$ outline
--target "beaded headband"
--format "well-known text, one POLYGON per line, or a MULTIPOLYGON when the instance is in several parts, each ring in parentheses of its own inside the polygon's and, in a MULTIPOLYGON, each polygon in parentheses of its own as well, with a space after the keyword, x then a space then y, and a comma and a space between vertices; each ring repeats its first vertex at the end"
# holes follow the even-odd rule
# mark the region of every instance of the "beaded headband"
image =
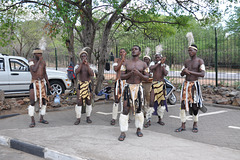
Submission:
POLYGON ((84 54, 88 55, 89 54, 85 51, 81 51, 79 54, 80 58, 82 54, 84 54))
POLYGON ((197 52, 198 49, 197 48, 193 46, 189 46, 189 48, 192 48, 196 50, 197 52))
POLYGON ((41 53, 42 55, 43 51, 39 49, 40 50, 34 50, 33 52, 34 54, 39 53, 41 53))

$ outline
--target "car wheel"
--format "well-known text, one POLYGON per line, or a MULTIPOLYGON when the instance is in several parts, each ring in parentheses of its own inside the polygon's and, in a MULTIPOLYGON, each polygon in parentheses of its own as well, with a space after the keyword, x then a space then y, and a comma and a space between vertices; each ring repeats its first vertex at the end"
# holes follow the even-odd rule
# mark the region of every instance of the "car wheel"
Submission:
POLYGON ((175 105, 177 101, 177 98, 174 93, 171 93, 171 94, 168 99, 168 101, 171 105, 175 105))
POLYGON ((61 81, 53 80, 54 81, 50 81, 50 86, 54 89, 52 91, 48 90, 48 93, 51 95, 59 94, 58 95, 65 93, 65 87, 63 83, 61 81))

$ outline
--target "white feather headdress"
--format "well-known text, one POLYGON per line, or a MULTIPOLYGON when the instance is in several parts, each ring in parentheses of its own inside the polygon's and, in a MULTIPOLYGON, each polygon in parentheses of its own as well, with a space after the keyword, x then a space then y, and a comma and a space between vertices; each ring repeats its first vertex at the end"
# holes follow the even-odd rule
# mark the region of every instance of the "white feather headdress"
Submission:
POLYGON ((156 53, 156 54, 160 54, 162 58, 162 56, 161 52, 163 51, 162 45, 160 44, 155 47, 156 53))
POLYGON ((84 47, 80 53, 79 52, 79 56, 81 56, 81 54, 86 53, 84 54, 88 55, 88 52, 84 50, 88 49, 92 49, 89 47, 84 47))
POLYGON ((148 58, 151 60, 151 57, 149 56, 150 54, 150 49, 151 48, 147 47, 145 49, 145 56, 143 58, 147 57, 148 58))
POLYGON ((193 43, 194 45, 194 38, 192 32, 188 32, 186 35, 188 42, 188 46, 192 45, 193 43))

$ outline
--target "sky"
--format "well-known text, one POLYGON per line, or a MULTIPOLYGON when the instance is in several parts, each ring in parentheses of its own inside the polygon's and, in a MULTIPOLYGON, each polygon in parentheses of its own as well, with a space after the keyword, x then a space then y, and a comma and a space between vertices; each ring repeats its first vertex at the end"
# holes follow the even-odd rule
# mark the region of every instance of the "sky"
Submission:
POLYGON ((222 24, 224 28, 226 24, 225 25, 225 21, 229 19, 230 15, 231 14, 228 14, 233 12, 234 11, 234 7, 240 7, 240 0, 237 2, 239 3, 234 3, 226 2, 226 0, 223 0, 219 2, 222 2, 222 5, 219 7, 224 11, 228 5, 232 5, 231 10, 230 8, 229 13, 225 14, 222 19, 221 25, 222 24))

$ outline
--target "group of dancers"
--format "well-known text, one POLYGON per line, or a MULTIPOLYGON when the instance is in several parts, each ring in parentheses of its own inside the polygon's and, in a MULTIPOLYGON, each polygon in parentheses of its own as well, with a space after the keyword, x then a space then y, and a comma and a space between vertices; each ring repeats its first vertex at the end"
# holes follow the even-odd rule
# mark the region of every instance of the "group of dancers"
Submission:
MULTIPOLYGON (((166 58, 159 53, 155 54, 154 61, 150 63, 151 59, 149 55, 144 56, 143 61, 140 60, 141 48, 135 44, 132 48, 132 56, 130 59, 126 59, 126 49, 120 49, 120 58, 115 58, 113 65, 112 65, 116 74, 116 78, 114 90, 114 98, 115 100, 113 104, 111 125, 115 125, 117 120, 119 108, 121 108, 121 112, 119 117, 120 135, 118 139, 120 141, 124 141, 128 128, 129 114, 132 113, 135 117, 136 134, 139 138, 143 136, 142 129, 151 126, 151 118, 153 114, 158 116, 158 123, 161 125, 166 125, 163 121, 164 111, 167 110, 166 89, 164 78, 169 73, 169 67, 165 64, 166 58), (147 122, 144 125, 144 116, 147 122)), ((188 47, 189 59, 186 60, 181 71, 181 76, 185 76, 185 80, 182 85, 180 100, 181 105, 180 116, 182 125, 174 131, 179 132, 186 131, 186 112, 193 116, 193 132, 198 132, 197 124, 198 120, 199 110, 206 111, 201 101, 203 101, 198 77, 204 77, 205 73, 205 68, 204 61, 196 55, 198 49, 196 45, 193 44, 188 47)), ((29 61, 30 71, 32 75, 32 82, 30 86, 30 100, 31 104, 28 108, 28 112, 31 119, 30 128, 35 126, 34 114, 35 112, 34 104, 37 99, 41 100, 40 107, 40 122, 48 125, 48 121, 44 120, 43 117, 46 112, 46 83, 49 89, 52 89, 49 84, 46 72, 46 65, 42 58, 42 50, 38 49, 34 49, 34 59, 29 61)), ((92 123, 90 117, 92 109, 91 98, 91 78, 94 74, 87 59, 88 53, 84 50, 79 53, 81 61, 77 66, 75 72, 78 78, 77 97, 77 104, 75 107, 76 117, 77 119, 74 124, 77 125, 80 123, 83 103, 86 104, 86 123, 92 123)))

